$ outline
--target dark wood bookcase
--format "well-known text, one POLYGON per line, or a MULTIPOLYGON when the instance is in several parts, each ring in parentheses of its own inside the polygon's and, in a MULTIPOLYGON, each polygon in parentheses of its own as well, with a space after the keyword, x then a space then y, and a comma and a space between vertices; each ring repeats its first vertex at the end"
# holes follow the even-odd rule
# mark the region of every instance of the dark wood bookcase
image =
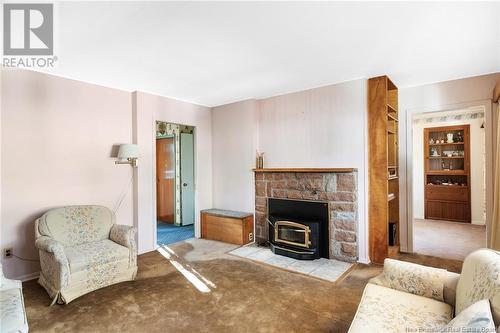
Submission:
POLYGON ((424 128, 424 161, 425 215, 426 219, 444 220, 471 223, 470 177, 470 125, 462 125, 432 128, 424 128))

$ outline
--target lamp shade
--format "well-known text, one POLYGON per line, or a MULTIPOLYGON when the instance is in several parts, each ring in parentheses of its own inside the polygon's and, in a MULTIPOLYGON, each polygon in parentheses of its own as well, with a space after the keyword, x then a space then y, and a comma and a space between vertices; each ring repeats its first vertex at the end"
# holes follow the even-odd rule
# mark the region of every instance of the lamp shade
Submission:
POLYGON ((117 157, 118 159, 137 158, 139 157, 138 150, 138 145, 136 144, 121 144, 119 148, 118 154, 117 157))

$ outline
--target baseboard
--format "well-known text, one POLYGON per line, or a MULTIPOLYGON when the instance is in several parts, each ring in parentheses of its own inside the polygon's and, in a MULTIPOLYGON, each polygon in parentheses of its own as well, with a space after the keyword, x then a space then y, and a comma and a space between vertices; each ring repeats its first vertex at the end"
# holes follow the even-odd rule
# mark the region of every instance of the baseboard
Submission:
POLYGON ((371 261, 367 258, 360 257, 357 262, 359 263, 366 264, 370 264, 371 261))
POLYGON ((40 272, 35 272, 33 273, 27 274, 19 276, 13 279, 18 280, 22 280, 20 281, 25 282, 39 278, 40 272))
POLYGON ((138 249, 138 253, 136 254, 140 255, 151 252, 156 251, 159 246, 157 245, 159 244, 154 244, 156 245, 152 248, 140 249, 138 249))
POLYGON ((472 219, 471 224, 476 225, 485 225, 485 221, 483 220, 473 220, 472 219))

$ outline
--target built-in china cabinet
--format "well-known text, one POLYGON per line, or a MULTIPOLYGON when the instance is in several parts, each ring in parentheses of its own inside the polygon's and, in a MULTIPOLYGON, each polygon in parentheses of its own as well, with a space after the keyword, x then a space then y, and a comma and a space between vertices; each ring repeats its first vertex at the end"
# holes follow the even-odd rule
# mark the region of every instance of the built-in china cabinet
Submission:
POLYGON ((470 126, 465 124, 460 126, 453 126, 424 129, 424 155, 425 205, 425 219, 431 219, 471 223, 470 174, 470 126))

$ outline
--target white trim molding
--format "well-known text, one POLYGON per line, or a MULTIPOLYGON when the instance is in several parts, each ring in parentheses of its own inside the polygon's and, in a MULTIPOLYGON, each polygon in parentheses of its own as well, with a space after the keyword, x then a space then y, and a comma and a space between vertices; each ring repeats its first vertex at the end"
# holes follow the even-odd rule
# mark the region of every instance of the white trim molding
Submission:
POLYGON ((491 184, 493 178, 492 155, 493 151, 492 144, 492 129, 491 125, 492 107, 492 103, 491 99, 463 103, 444 105, 422 108, 409 108, 405 110, 406 116, 406 174, 405 178, 406 182, 406 196, 405 205, 406 211, 401 212, 401 219, 406 228, 406 237, 401 237, 401 252, 414 253, 413 240, 413 181, 412 177, 413 171, 413 124, 416 119, 422 119, 432 121, 441 121, 442 117, 449 117, 462 116, 461 121, 466 117, 485 117, 485 123, 486 161, 486 231, 487 237, 489 237, 491 225, 492 205, 493 201, 491 184))

